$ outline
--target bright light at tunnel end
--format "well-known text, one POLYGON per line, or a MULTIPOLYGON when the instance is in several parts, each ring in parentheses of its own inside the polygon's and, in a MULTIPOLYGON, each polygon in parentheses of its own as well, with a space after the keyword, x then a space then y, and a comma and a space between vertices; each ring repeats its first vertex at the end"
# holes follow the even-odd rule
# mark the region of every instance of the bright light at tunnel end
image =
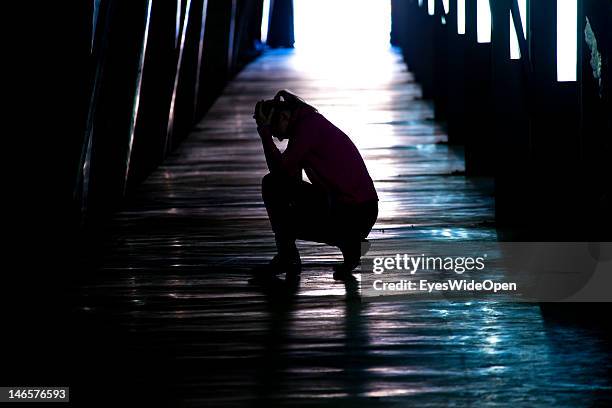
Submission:
POLYGON ((391 1, 373 0, 294 0, 295 49, 300 52, 306 51, 312 54, 335 54, 340 53, 351 54, 356 52, 363 55, 364 51, 387 51, 390 47, 391 15, 391 1))
POLYGON ((384 0, 294 0, 295 57, 292 61, 296 69, 323 80, 332 80, 337 84, 358 84, 362 86, 387 80, 392 73, 390 61, 396 58, 396 54, 391 52, 390 36, 391 26, 391 2, 384 0))

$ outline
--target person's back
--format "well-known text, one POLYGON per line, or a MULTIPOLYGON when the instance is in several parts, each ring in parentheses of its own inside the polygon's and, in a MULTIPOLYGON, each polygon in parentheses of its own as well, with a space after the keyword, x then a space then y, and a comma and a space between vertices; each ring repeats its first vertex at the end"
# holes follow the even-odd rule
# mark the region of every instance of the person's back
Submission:
POLYGON ((303 149, 300 153, 300 164, 313 184, 325 189, 332 197, 340 202, 348 204, 358 204, 378 199, 373 183, 366 166, 358 150, 348 136, 318 112, 306 111, 296 119, 293 136, 289 139, 288 154, 291 154, 294 148, 303 149))

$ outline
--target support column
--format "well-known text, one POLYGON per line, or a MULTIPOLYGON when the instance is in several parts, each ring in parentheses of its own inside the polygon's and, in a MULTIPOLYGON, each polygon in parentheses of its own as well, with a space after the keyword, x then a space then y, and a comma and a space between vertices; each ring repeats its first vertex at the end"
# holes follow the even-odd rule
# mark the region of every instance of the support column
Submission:
POLYGON ((273 4, 270 16, 270 20, 267 43, 270 47, 277 48, 292 48, 294 45, 294 31, 293 0, 273 0, 273 4))

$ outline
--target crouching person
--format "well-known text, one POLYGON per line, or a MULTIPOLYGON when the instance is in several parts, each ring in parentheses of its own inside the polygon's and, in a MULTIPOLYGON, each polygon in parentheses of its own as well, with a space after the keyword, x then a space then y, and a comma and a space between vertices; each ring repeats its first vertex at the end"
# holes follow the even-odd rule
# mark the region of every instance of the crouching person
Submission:
POLYGON ((273 99, 256 103, 255 116, 269 172, 262 180, 262 194, 275 237, 278 252, 267 268, 272 274, 299 270, 301 265, 299 253, 295 243, 296 239, 320 242, 339 247, 343 255, 343 263, 335 268, 334 278, 344 279, 350 276, 352 270, 360 264, 361 242, 365 240, 377 219, 378 211, 378 197, 372 180, 360 153, 348 136, 300 98, 286 91, 280 91, 273 99), (281 154, 271 137, 289 141, 286 150, 281 154), (302 169, 306 174, 311 183, 302 180, 302 169))

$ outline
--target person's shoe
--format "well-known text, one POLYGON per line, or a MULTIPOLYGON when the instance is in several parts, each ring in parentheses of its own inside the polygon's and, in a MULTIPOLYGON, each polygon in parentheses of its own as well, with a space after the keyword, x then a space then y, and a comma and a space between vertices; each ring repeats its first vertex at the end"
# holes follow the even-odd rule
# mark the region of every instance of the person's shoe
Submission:
POLYGON ((339 281, 346 281, 344 282, 352 281, 356 281, 356 277, 352 274, 352 270, 355 268, 346 267, 344 263, 337 265, 333 266, 334 273, 333 274, 333 279, 339 281))
POLYGON ((281 269, 285 269, 289 271, 301 270, 301 258, 297 252, 289 256, 284 256, 280 254, 276 254, 270 262, 270 266, 281 269))
POLYGON ((333 266, 335 280, 353 280, 356 278, 352 275, 352 271, 360 265, 360 256, 352 257, 347 257, 345 252, 344 262, 333 266))
POLYGON ((263 274, 270 275, 278 275, 283 273, 292 274, 298 274, 301 270, 301 261, 299 254, 295 256, 283 256, 280 254, 276 254, 268 264, 254 268, 253 272, 257 275, 263 274))
POLYGON ((356 241, 357 242, 350 242, 349 244, 341 245, 339 247, 342 253, 343 257, 343 263, 337 266, 345 270, 351 271, 356 268, 360 264, 361 256, 361 247, 360 242, 356 241))

